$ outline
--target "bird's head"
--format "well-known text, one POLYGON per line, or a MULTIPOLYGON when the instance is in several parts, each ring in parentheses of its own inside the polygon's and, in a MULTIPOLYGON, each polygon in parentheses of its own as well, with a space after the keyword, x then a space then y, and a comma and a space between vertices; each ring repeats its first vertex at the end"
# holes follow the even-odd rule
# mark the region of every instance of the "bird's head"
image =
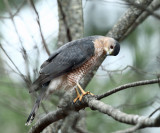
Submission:
POLYGON ((118 55, 118 54, 120 50, 120 45, 115 39, 108 37, 104 37, 103 42, 104 47, 103 45, 103 47, 105 52, 107 56, 113 55, 114 56, 118 55))

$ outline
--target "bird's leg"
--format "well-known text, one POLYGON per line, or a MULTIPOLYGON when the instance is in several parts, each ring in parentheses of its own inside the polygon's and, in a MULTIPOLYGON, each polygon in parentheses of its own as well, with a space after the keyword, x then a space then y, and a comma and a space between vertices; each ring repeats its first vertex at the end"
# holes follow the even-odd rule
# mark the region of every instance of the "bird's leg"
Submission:
POLYGON ((93 95, 90 91, 89 93, 89 91, 85 92, 82 87, 81 87, 79 83, 77 83, 77 85, 81 92, 82 93, 79 98, 79 101, 81 101, 83 96, 88 94, 93 95))
POLYGON ((75 103, 80 97, 79 91, 78 91, 76 87, 75 89, 77 96, 74 100, 73 102, 75 103))

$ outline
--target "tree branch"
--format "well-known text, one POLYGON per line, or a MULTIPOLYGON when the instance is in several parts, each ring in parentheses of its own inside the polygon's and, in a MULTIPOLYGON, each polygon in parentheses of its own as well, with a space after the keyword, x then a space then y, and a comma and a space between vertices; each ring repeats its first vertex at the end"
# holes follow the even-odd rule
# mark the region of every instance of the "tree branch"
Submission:
POLYGON ((114 119, 120 122, 122 122, 128 124, 135 125, 140 122, 142 122, 142 127, 146 127, 157 126, 157 119, 159 120, 158 118, 154 119, 150 118, 151 117, 146 117, 135 115, 129 115, 120 111, 121 110, 116 109, 111 106, 99 101, 99 99, 106 97, 118 91, 126 89, 130 87, 139 86, 148 84, 152 84, 160 82, 160 80, 158 79, 155 79, 151 80, 146 80, 132 83, 120 86, 113 90, 99 96, 91 96, 89 95, 85 96, 81 102, 78 102, 74 104, 67 101, 71 101, 69 100, 64 102, 66 102, 64 106, 60 108, 55 111, 48 114, 37 122, 32 128, 29 133, 36 133, 41 131, 50 124, 54 122, 64 118, 68 115, 70 111, 77 111, 81 109, 86 107, 90 107, 92 109, 97 110, 102 113, 106 114, 110 116, 114 119))
MULTIPOLYGON (((143 10, 141 9, 135 8, 134 6, 130 8, 129 8, 127 12, 123 15, 110 31, 108 32, 107 36, 111 37, 117 40, 118 41, 122 40, 121 39, 128 30, 136 20, 143 12, 143 10)), ((135 3, 141 5, 148 7, 147 6, 154 0, 140 0, 142 1, 136 0, 135 3)))
POLYGON ((65 12, 63 10, 62 5, 60 0, 57 0, 59 9, 62 16, 62 20, 63 19, 66 32, 66 36, 68 39, 68 41, 72 41, 72 38, 70 29, 67 22, 65 12))
POLYGON ((124 113, 117 109, 113 108, 113 107, 102 102, 92 98, 92 100, 91 98, 88 102, 88 106, 92 109, 97 110, 102 113, 106 114, 110 116, 114 119, 120 122, 132 125, 136 125, 136 124, 141 122, 143 123, 143 127, 149 127, 158 126, 158 125, 160 126, 157 122, 157 120, 159 121, 159 118, 158 120, 159 116, 160 117, 159 115, 158 118, 157 119, 148 118, 148 117, 141 116, 137 115, 133 115, 124 113))
POLYGON ((139 123, 137 124, 133 127, 123 130, 115 132, 113 133, 132 133, 141 128, 142 124, 141 126, 141 123, 139 123))
POLYGON ((40 21, 39 14, 34 4, 33 0, 29 0, 30 3, 37 17, 36 20, 39 27, 40 35, 41 35, 42 43, 44 47, 47 54, 50 55, 50 52, 47 46, 47 44, 45 40, 43 35, 41 26, 40 21))
POLYGON ((156 127, 160 126, 159 121, 160 123, 160 115, 159 115, 155 118, 146 117, 137 115, 133 115, 124 113, 119 110, 114 108, 111 106, 100 101, 96 99, 96 97, 89 95, 85 95, 87 96, 84 96, 81 102, 76 102, 75 104, 71 103, 66 103, 65 107, 57 109, 57 111, 55 111, 51 112, 42 118, 33 126, 29 132, 30 133, 38 133, 40 132, 46 127, 52 123, 64 118, 70 113, 68 112, 74 111, 72 110, 78 111, 87 107, 89 107, 94 110, 98 110, 100 112, 108 115, 109 116, 110 116, 117 121, 128 124, 133 125, 137 125, 135 124, 142 123, 141 128, 150 127, 156 127))
POLYGON ((18 72, 18 73, 23 79, 24 81, 28 80, 26 78, 21 72, 14 62, 10 57, 6 51, 3 47, 1 43, 0 42, 0 47, 4 53, 13 65, 16 69, 18 72))
POLYGON ((26 3, 26 0, 24 0, 20 6, 16 9, 15 14, 14 12, 11 16, 7 17, 9 16, 0 16, 0 19, 9 19, 13 18, 19 13, 22 8, 26 3))
MULTIPOLYGON (((150 14, 149 12, 145 11, 136 19, 136 20, 128 30, 123 36, 121 39, 122 40, 128 36, 132 31, 146 19, 150 14)), ((153 11, 157 10, 160 6, 160 1, 158 0, 154 0, 148 7, 149 10, 153 12, 153 11)))
POLYGON ((139 81, 131 83, 126 84, 118 87, 103 94, 98 96, 97 99, 99 99, 99 100, 103 98, 113 94, 119 91, 121 91, 128 88, 133 87, 139 86, 152 84, 156 83, 160 83, 160 79, 153 79, 151 80, 147 80, 139 81))
MULTIPOLYGON (((140 4, 138 4, 133 1, 129 0, 124 0, 128 3, 129 3, 135 7, 141 9, 147 13, 149 15, 151 15, 158 19, 160 19, 160 16, 158 14, 154 13, 154 10, 152 10, 149 8, 140 4)), ((154 3, 158 3, 156 4, 155 5, 155 6, 159 6, 158 2, 159 3, 160 3, 159 0, 153 0, 154 3)), ((153 6, 152 9, 154 9, 153 6)))
POLYGON ((65 118, 66 117, 68 113, 64 110, 60 108, 55 111, 49 113, 44 117, 39 120, 30 130, 29 133, 39 133, 45 128, 52 123, 61 119, 65 118))

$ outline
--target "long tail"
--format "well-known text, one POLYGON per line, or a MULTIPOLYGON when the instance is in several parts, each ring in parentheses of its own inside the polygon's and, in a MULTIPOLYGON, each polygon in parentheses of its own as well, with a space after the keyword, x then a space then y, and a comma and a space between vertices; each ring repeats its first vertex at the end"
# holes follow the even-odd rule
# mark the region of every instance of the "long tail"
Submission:
POLYGON ((42 88, 42 92, 41 90, 40 94, 37 99, 35 103, 29 116, 25 124, 27 126, 31 125, 32 121, 34 120, 35 116, 40 104, 43 99, 45 95, 45 88, 42 88))

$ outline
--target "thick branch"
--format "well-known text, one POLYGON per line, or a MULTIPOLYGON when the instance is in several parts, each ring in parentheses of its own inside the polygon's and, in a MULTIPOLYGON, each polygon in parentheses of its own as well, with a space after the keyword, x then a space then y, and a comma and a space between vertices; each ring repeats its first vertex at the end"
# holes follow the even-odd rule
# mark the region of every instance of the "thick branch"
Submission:
MULTIPOLYGON (((146 19, 150 14, 150 13, 146 11, 142 13, 136 20, 132 25, 123 36, 121 39, 122 40, 128 36, 132 31, 146 19)), ((160 6, 160 1, 158 0, 154 0, 148 7, 149 10, 153 12, 159 8, 160 6)))
POLYGON ((51 112, 44 117, 42 118, 30 129, 29 133, 39 133, 45 128, 52 123, 61 119, 65 118, 67 116, 67 112, 62 109, 58 109, 55 111, 51 112))
MULTIPOLYGON (((154 13, 154 10, 151 10, 151 9, 144 6, 136 3, 133 1, 129 0, 125 0, 125 1, 138 8, 143 10, 148 14, 153 16, 158 19, 160 19, 160 16, 158 14, 154 13)), ((152 4, 153 2, 154 4, 154 6, 158 6, 158 3, 160 3, 160 1, 158 0, 153 0, 152 4), (157 4, 157 5, 155 4, 156 2, 157 4)), ((151 8, 155 9, 152 7, 151 7, 151 8)))
POLYGON ((106 114, 110 116, 114 119, 120 122, 128 124, 135 125, 138 123, 142 123, 143 128, 144 127, 147 127, 160 126, 160 124, 158 124, 158 120, 160 122, 158 118, 159 118, 159 117, 155 119, 147 117, 136 115, 132 115, 124 113, 117 109, 116 109, 109 105, 95 99, 92 99, 88 101, 88 106, 93 109, 96 110, 97 110, 102 113, 106 114))
MULTIPOLYGON (((132 25, 136 20, 143 12, 143 9, 141 9, 135 8, 134 6, 132 7, 123 15, 112 29, 112 30, 109 31, 107 35, 108 36, 112 37, 119 41, 127 31, 132 25)), ((141 5, 148 7, 147 6, 154 0, 136 0, 135 3, 141 5)))
POLYGON ((65 31, 66 29, 66 35, 68 39, 68 41, 72 41, 72 38, 70 29, 67 22, 65 12, 64 14, 63 8, 61 4, 60 0, 57 0, 60 13, 61 13, 64 23, 65 31))
POLYGON ((160 123, 160 116, 156 117, 158 118, 153 118, 136 115, 132 115, 124 113, 117 109, 113 108, 113 107, 98 100, 93 96, 87 95, 88 96, 84 96, 83 100, 80 102, 75 103, 77 104, 72 104, 71 106, 70 102, 66 107, 62 109, 63 108, 58 109, 57 111, 51 112, 38 121, 31 129, 29 132, 30 133, 38 133, 40 132, 46 127, 50 124, 61 119, 65 118, 68 114, 69 113, 68 111, 76 110, 77 111, 86 107, 90 107, 92 109, 97 110, 102 113, 106 114, 110 116, 114 119, 120 122, 122 122, 128 124, 135 125, 139 123, 141 123, 141 128, 148 127, 156 127, 160 126, 159 121, 160 123))
POLYGON ((83 32, 83 17, 82 4, 82 0, 57 0, 58 6, 59 24, 59 28, 58 43, 58 47, 59 47, 68 42, 74 40, 81 38, 82 38, 83 32))

